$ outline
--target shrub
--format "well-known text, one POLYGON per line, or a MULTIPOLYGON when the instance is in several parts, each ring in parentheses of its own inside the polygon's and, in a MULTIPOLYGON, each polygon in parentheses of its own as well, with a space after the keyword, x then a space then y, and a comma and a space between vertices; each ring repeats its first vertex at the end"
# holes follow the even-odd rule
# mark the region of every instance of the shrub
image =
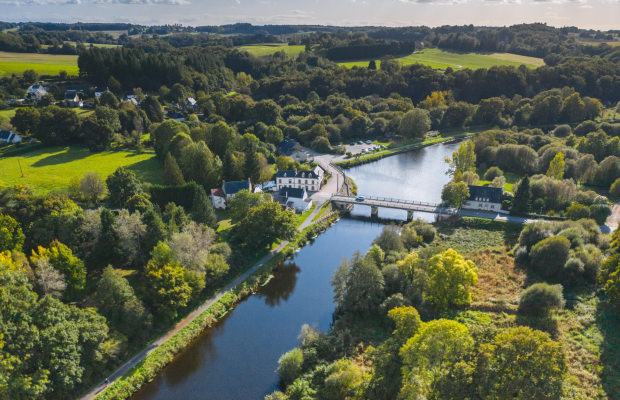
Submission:
POLYGON ((569 136, 572 132, 570 125, 559 125, 554 129, 553 134, 557 137, 565 137, 569 136))
POLYGON ((280 377, 281 386, 285 387, 294 381, 301 373, 303 364, 303 354, 301 349, 295 348, 286 353, 279 358, 277 372, 280 377))
POLYGON ((435 239, 437 232, 436 228, 431 224, 418 218, 418 219, 412 221, 408 225, 413 227, 418 235, 421 236, 424 242, 429 243, 435 239))
POLYGON ((494 166, 492 167, 491 167, 485 172, 484 177, 485 180, 491 181, 497 177, 502 176, 504 175, 503 171, 498 167, 494 166))
POLYGON ((620 196, 620 178, 617 178, 612 184, 609 191, 611 196, 620 196))
POLYGON ((533 246, 530 253, 530 265, 534 267, 545 277, 555 277, 563 268, 568 258, 570 247, 571 247, 570 242, 566 237, 560 236, 556 236, 542 240, 533 246))
POLYGON ((519 303, 519 313, 526 315, 539 316, 546 316, 554 309, 558 309, 564 307, 564 300, 561 285, 549 285, 545 283, 538 283, 530 286, 522 292, 519 303))

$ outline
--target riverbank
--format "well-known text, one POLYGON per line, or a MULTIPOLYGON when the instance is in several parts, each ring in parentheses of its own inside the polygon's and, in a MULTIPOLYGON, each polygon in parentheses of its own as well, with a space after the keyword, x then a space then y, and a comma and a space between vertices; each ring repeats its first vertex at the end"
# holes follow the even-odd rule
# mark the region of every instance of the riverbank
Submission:
POLYGON ((335 213, 330 214, 302 230, 293 241, 281 243, 273 250, 256 264, 224 288, 181 321, 170 331, 158 339, 116 371, 110 377, 110 383, 102 383, 80 399, 84 400, 93 399, 128 399, 145 384, 153 380, 161 370, 192 342, 201 332, 217 323, 239 304, 243 300, 254 293, 261 286, 269 280, 274 269, 303 246, 318 235, 326 230, 338 219, 339 215, 335 213))
POLYGON ((357 157, 341 161, 335 161, 334 164, 341 168, 346 169, 376 161, 390 156, 418 149, 437 144, 444 143, 466 138, 474 135, 478 132, 467 132, 443 137, 436 137, 413 143, 401 146, 399 146, 369 155, 360 157, 357 157))

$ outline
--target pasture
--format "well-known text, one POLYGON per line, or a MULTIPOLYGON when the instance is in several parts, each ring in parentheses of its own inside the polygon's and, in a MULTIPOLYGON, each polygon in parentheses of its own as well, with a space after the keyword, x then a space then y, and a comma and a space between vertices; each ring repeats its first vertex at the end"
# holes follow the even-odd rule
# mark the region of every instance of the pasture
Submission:
POLYGON ((287 55, 293 57, 304 51, 305 47, 304 45, 296 45, 290 46, 285 43, 268 43, 270 44, 251 45, 239 46, 235 47, 240 50, 245 51, 257 57, 261 57, 268 56, 280 51, 284 51, 287 55))
POLYGON ((78 56, 72 55, 57 55, 30 53, 22 53, 0 52, 0 76, 13 74, 20 75, 26 70, 32 69, 41 75, 57 75, 61 71, 65 71, 70 75, 78 75, 79 71, 77 64, 77 60, 78 56))
POLYGON ((10 186, 18 184, 28 185, 37 193, 46 193, 50 191, 66 189, 75 178, 80 179, 86 172, 98 172, 104 179, 119 167, 124 166, 135 172, 143 181, 155 184, 162 184, 162 165, 153 152, 145 152, 140 154, 130 151, 111 151, 92 153, 85 147, 81 146, 64 147, 56 146, 31 151, 22 155, 0 158, 0 186, 10 186), (25 176, 21 178, 20 164, 25 176))
MULTIPOLYGON (((518 66, 523 64, 531 68, 538 67, 544 65, 544 61, 539 58, 524 56, 508 53, 469 53, 451 52, 438 49, 424 49, 396 59, 404 66, 410 65, 418 63, 437 69, 445 69, 449 67, 453 69, 457 69, 468 68, 472 69, 487 68, 498 65, 503 65, 518 66)), ((341 65, 350 68, 355 66, 360 67, 367 67, 370 60, 364 60, 362 61, 357 61, 338 63, 341 65)))

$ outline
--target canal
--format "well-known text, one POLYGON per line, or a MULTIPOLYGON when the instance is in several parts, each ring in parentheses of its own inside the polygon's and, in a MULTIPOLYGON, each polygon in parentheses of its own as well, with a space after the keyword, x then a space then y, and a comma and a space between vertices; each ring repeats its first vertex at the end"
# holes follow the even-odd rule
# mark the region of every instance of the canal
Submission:
MULTIPOLYGON (((278 378, 275 372, 278 358, 285 352, 298 345, 298 337, 303 323, 324 331, 329 330, 334 304, 330 283, 334 271, 345 258, 349 258, 357 251, 365 252, 384 227, 383 223, 344 218, 301 250, 290 260, 279 268, 273 279, 256 294, 245 300, 216 325, 206 330, 165 368, 154 381, 146 385, 134 395, 133 400, 172 399, 208 399, 212 400, 245 399, 258 400, 277 389, 278 378)), ((458 144, 433 146, 397 155, 345 171, 356 183, 360 194, 433 202, 440 202, 442 186, 449 181, 445 159, 457 148, 458 144)), ((404 220, 407 213, 397 210, 379 210, 379 217, 404 220)), ((357 204, 351 215, 370 216, 370 208, 357 204)), ((415 216, 432 221, 433 215, 421 213, 415 216)))

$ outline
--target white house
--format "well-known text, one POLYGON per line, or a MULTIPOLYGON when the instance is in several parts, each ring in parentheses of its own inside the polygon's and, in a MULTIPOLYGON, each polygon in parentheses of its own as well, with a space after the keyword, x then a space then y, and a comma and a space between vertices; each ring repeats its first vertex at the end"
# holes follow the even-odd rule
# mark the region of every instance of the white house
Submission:
POLYGON ((230 201, 233 195, 244 189, 252 192, 252 185, 249 179, 244 181, 233 181, 229 182, 223 181, 221 188, 211 189, 211 199, 213 204, 215 208, 226 209, 227 205, 230 201))
POLYGON ((197 108, 197 102, 194 98, 190 97, 189 96, 186 100, 184 108, 189 111, 195 111, 197 108))
POLYGON ((288 207, 293 209, 298 212, 303 212, 309 209, 312 205, 312 200, 308 197, 307 192, 305 188, 296 188, 284 187, 279 190, 279 200, 280 204, 286 205, 288 207))
POLYGON ((18 135, 12 131, 4 130, 0 130, 0 144, 7 144, 20 143, 23 139, 18 135))
POLYGON ((278 171, 276 174, 276 183, 278 191, 283 188, 302 188, 310 192, 315 192, 320 190, 324 175, 324 172, 318 165, 313 171, 299 171, 295 170, 283 171, 278 171))
POLYGON ((469 185, 469 189, 470 195, 466 202, 461 208, 465 209, 496 212, 500 212, 501 208, 503 189, 487 186, 479 186, 469 185))
POLYGON ((44 96, 48 94, 48 93, 47 89, 42 85, 40 84, 36 84, 31 86, 27 89, 26 98, 32 101, 36 102, 41 100, 44 96))

